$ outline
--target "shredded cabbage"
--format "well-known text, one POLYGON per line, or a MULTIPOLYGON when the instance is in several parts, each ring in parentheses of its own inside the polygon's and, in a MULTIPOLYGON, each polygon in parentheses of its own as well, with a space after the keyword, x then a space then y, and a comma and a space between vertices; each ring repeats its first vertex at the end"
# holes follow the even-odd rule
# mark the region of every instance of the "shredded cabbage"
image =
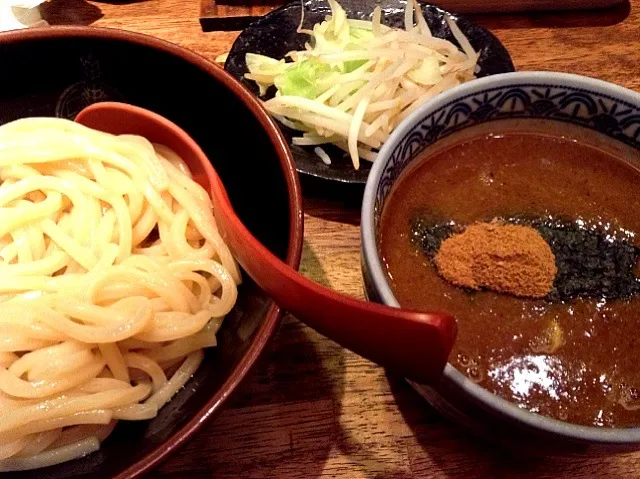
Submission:
POLYGON ((294 138, 294 144, 312 146, 326 164, 326 153, 316 145, 333 144, 349 153, 355 169, 359 168, 361 159, 373 161, 380 147, 399 123, 422 104, 443 91, 476 78, 478 55, 451 17, 445 18, 461 49, 449 41, 433 36, 416 0, 407 1, 405 13, 405 30, 394 29, 382 24, 382 12, 377 6, 371 21, 348 19, 344 10, 336 0, 328 0, 332 13, 322 22, 314 25, 312 31, 297 29, 311 37, 305 49, 288 53, 289 62, 251 53, 245 55, 249 72, 244 77, 256 82, 263 96, 271 85, 277 89, 275 97, 264 102, 266 109, 284 124, 302 132, 302 136, 294 138))

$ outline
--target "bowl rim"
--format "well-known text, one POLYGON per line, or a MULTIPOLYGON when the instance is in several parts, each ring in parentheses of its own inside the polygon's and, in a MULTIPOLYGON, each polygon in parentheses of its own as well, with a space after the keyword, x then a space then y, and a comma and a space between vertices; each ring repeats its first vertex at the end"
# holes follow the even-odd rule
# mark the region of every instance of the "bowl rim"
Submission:
MULTIPOLYGON (((151 48, 178 57, 205 72, 235 95, 251 112, 268 135, 280 162, 280 166, 286 182, 289 202, 289 228, 287 252, 284 262, 296 270, 299 266, 302 252, 303 238, 303 204, 301 188, 293 157, 286 142, 277 126, 261 104, 250 91, 223 69, 201 55, 176 44, 149 35, 112 28, 85 26, 52 26, 10 31, 0 33, 0 46, 11 44, 60 38, 94 39, 113 40, 151 48)), ((145 456, 116 475, 113 479, 129 479, 141 476, 155 467, 171 453, 181 446, 209 420, 220 412, 224 404, 236 390, 254 366, 262 352, 273 336, 284 312, 270 299, 271 303, 263 320, 255 334, 255 339, 228 378, 203 406, 188 422, 145 456)))
MULTIPOLYGON (((361 235, 362 239, 362 254, 364 267, 370 276, 373 286, 385 304, 395 307, 401 307, 392 291, 379 254, 374 226, 376 192, 386 165, 390 158, 394 148, 416 124, 420 123, 427 114, 461 97, 483 91, 491 88, 515 86, 524 84, 557 85, 576 87, 613 97, 640 106, 640 93, 605 81, 575 74, 540 71, 536 72, 515 72, 494 75, 463 84, 443 93, 420 107, 397 127, 381 149, 370 173, 365 189, 362 207, 361 235)), ((530 412, 488 391, 470 380, 447 362, 442 378, 484 407, 532 429, 562 437, 570 440, 595 443, 617 445, 640 443, 640 426, 623 428, 605 428, 572 424, 530 412)))

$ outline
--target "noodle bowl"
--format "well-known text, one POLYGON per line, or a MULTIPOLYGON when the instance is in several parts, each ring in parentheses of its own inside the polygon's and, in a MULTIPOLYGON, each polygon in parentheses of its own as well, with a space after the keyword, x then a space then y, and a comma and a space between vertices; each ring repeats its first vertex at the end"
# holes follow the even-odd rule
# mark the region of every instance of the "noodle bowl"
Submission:
POLYGON ((32 469, 58 463, 95 451, 119 420, 149 420, 183 386, 201 362, 204 348, 216 345, 216 332, 236 301, 240 271, 217 231, 208 193, 193 180, 184 162, 169 149, 140 137, 102 133, 65 120, 33 118, 15 121, 0 127, 0 347, 0 471, 32 469))

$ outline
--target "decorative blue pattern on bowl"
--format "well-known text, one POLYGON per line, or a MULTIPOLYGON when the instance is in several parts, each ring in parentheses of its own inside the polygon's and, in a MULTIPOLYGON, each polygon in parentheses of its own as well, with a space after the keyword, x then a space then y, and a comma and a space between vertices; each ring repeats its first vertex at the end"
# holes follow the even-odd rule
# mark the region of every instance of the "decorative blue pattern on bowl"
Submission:
POLYGON ((382 208, 392 186, 401 173, 425 148, 457 131, 479 124, 507 118, 547 119, 570 123, 598 131, 640 150, 640 110, 638 106, 598 92, 582 88, 549 84, 522 84, 491 87, 457 98, 430 112, 422 118, 414 122, 415 124, 395 146, 384 169, 376 191, 374 226, 377 232, 382 208))

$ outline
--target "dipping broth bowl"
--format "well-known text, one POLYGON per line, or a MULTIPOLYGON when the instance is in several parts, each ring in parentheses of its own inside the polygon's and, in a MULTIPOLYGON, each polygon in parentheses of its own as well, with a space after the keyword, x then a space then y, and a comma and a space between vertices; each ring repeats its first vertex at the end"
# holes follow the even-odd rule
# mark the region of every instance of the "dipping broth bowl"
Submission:
MULTIPOLYGON (((497 75, 467 83, 442 94, 425 104, 398 126, 380 152, 367 181, 362 208, 362 264, 365 292, 369 300, 396 307, 400 306, 392 291, 379 249, 381 215, 391 192, 401 174, 436 142, 446 137, 454 138, 468 128, 497 120, 509 119, 564 122, 574 126, 597 132, 640 152, 640 94, 607 82, 569 74, 542 72, 517 72, 497 75)), ((438 411, 486 439, 493 440, 510 448, 535 454, 604 453, 640 449, 640 427, 615 428, 580 426, 534 414, 489 392, 470 380, 449 363, 440 380, 428 385, 411 382, 415 389, 438 411)))
MULTIPOLYGON (((74 119, 79 112, 91 104, 107 101, 123 102, 145 108, 165 117, 185 130, 207 156, 224 185, 233 209, 247 230, 247 242, 257 240, 282 261, 294 269, 298 268, 302 247, 302 198, 294 163, 288 148, 276 125, 253 95, 222 69, 198 55, 180 47, 148 36, 115 30, 87 27, 57 27, 0 33, 0 60, 3 70, 0 80, 0 124, 24 117, 51 116, 74 119)), ((277 328, 283 311, 244 273, 235 307, 226 317, 218 334, 218 347, 207 349, 203 362, 188 383, 150 421, 120 422, 98 451, 76 460, 32 471, 6 473, 9 478, 110 478, 121 479, 137 477, 150 470, 217 414, 251 369, 277 328)), ((203 186, 211 187, 210 176, 203 186)))

